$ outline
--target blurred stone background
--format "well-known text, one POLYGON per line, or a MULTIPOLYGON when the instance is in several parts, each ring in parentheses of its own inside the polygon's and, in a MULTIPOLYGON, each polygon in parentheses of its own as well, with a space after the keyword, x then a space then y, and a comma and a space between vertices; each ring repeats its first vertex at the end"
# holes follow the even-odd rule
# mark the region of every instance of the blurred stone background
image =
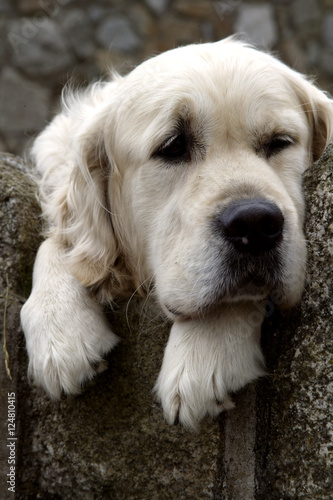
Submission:
POLYGON ((78 85, 84 85, 107 74, 110 67, 114 66, 122 74, 128 72, 133 66, 152 55, 184 44, 219 40, 235 32, 245 33, 251 41, 266 49, 276 52, 286 62, 299 71, 318 76, 318 85, 333 93, 333 0, 273 0, 269 1, 215 0, 95 0, 0 0, 0 149, 20 154, 38 131, 42 129, 57 110, 59 95, 64 84, 71 78, 78 85))

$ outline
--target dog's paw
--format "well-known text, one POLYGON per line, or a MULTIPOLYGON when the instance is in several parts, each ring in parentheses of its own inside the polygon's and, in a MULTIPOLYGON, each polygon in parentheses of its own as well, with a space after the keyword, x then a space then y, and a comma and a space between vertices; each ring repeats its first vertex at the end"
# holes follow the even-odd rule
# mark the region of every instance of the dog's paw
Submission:
POLYGON ((227 393, 227 389, 223 380, 223 367, 218 361, 218 354, 210 336, 203 331, 201 337, 197 326, 202 330, 204 326, 202 322, 190 321, 177 322, 173 325, 165 352, 162 367, 154 390, 163 408, 165 420, 170 424, 181 423, 184 427, 196 430, 199 422, 207 415, 215 417, 224 410, 231 409, 234 405, 227 393))
POLYGON ((212 376, 204 381, 194 377, 186 363, 180 363, 177 369, 176 367, 169 373, 166 364, 162 368, 155 387, 155 391, 158 399, 162 405, 165 419, 168 424, 172 425, 178 423, 191 430, 197 430, 199 422, 207 415, 214 417, 218 415, 224 410, 232 409, 235 405, 226 393, 221 399, 217 399, 216 392, 218 392, 214 382, 214 377, 212 376))
MULTIPOLYGON (((260 328, 253 328, 250 323, 245 323, 245 328, 239 329, 235 320, 235 311, 227 307, 220 313, 216 313, 204 319, 177 321, 173 325, 165 352, 162 367, 154 390, 163 407, 165 419, 170 425, 178 421, 187 428, 196 429, 200 421, 207 415, 214 417, 224 410, 228 410, 235 407, 227 393, 236 391, 259 376, 263 374, 263 358, 259 344, 259 334, 260 328)), ((249 308, 236 308, 237 312, 246 316, 249 312, 249 308)))
POLYGON ((33 292, 23 307, 21 313, 21 320, 26 339, 29 360, 28 377, 37 386, 42 387, 52 399, 58 399, 62 392, 66 394, 80 394, 84 382, 88 381, 107 367, 102 357, 116 345, 118 338, 112 332, 98 305, 83 288, 79 291, 74 289, 66 297, 66 301, 62 298, 41 292, 33 292))

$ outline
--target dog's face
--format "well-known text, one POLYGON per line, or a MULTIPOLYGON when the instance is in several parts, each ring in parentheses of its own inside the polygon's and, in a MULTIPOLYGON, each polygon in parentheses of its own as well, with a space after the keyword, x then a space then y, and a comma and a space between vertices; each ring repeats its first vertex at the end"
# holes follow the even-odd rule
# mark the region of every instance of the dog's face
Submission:
POLYGON ((283 305, 291 305, 299 300, 304 281, 306 249, 303 233, 304 209, 302 190, 302 173, 320 153, 329 139, 332 116, 329 99, 299 75, 272 57, 233 41, 224 42, 184 47, 164 54, 144 63, 126 77, 117 81, 110 97, 110 111, 103 124, 103 140, 107 155, 113 167, 108 193, 114 231, 125 261, 130 263, 131 273, 137 276, 137 283, 147 286, 153 283, 158 300, 169 317, 195 317, 226 301, 261 300, 273 292, 275 300, 283 305))
POLYGON ((178 420, 192 429, 207 413, 213 416, 232 406, 228 393, 236 391, 262 374, 263 357, 259 346, 260 328, 264 313, 263 303, 270 293, 280 305, 292 305, 300 298, 305 274, 306 247, 303 234, 304 206, 302 191, 302 174, 333 137, 332 101, 304 78, 273 58, 232 39, 212 44, 194 45, 171 51, 144 63, 124 78, 116 76, 109 82, 98 83, 77 94, 70 92, 61 112, 35 141, 33 149, 43 210, 49 225, 49 238, 41 245, 35 265, 33 290, 21 313, 30 359, 28 373, 54 397, 59 397, 62 389, 67 393, 77 393, 83 381, 91 378, 103 357, 118 341, 103 317, 99 301, 108 303, 118 296, 153 292, 165 313, 174 321, 155 390, 169 424, 178 420))

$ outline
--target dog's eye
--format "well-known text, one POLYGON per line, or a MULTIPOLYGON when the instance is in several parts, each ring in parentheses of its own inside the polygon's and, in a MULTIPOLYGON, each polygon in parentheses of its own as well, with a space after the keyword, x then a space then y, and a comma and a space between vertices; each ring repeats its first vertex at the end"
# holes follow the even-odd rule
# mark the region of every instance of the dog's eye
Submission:
POLYGON ((184 133, 180 133, 180 134, 173 136, 166 141, 154 154, 154 156, 167 160, 171 161, 175 161, 179 160, 188 161, 190 158, 190 154, 188 141, 186 136, 184 133))
POLYGON ((263 149, 266 156, 268 158, 279 153, 295 142, 293 138, 287 135, 282 135, 284 136, 275 136, 270 140, 263 145, 263 149))

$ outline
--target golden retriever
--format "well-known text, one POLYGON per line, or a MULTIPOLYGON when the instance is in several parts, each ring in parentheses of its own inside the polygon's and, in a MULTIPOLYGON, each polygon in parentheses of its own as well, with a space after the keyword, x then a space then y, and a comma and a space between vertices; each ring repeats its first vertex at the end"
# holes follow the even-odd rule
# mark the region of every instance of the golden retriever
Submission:
POLYGON ((110 303, 116 297, 137 292, 142 295, 152 292, 163 311, 173 324, 155 390, 168 423, 179 422, 193 429, 206 414, 214 416, 233 405, 228 395, 263 374, 264 362, 260 347, 260 329, 265 313, 265 303, 270 295, 278 305, 289 307, 300 300, 305 275, 306 247, 303 234, 304 210, 302 174, 322 152, 333 136, 333 102, 305 78, 273 57, 233 38, 219 42, 191 45, 166 52, 145 62, 124 77, 114 74, 109 81, 92 85, 86 91, 64 95, 62 111, 35 141, 32 151, 38 174, 41 203, 48 226, 47 238, 40 248, 35 263, 32 292, 22 310, 21 318, 27 344, 30 377, 54 399, 62 393, 79 393, 82 384, 96 373, 104 355, 116 345, 117 339, 103 316, 101 304, 110 303))

